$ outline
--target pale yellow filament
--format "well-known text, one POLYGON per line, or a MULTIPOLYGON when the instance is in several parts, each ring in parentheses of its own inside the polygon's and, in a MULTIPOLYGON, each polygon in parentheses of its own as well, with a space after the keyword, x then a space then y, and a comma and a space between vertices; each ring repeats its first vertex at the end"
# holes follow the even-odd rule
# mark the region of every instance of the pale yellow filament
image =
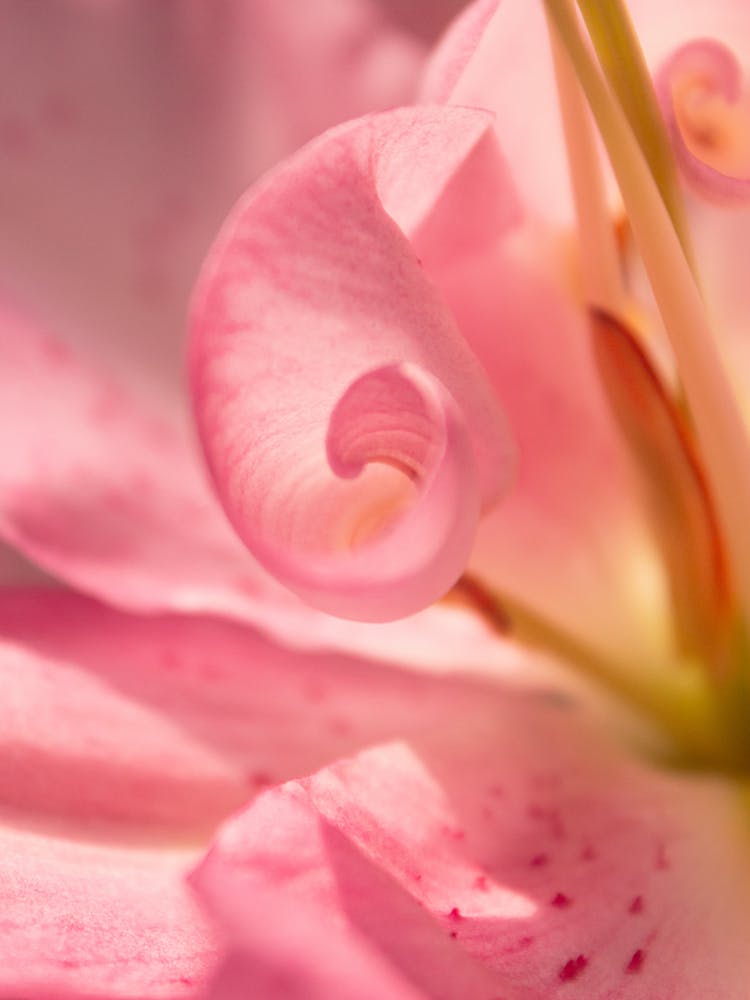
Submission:
POLYGON ((622 278, 616 234, 610 216, 596 135, 589 109, 569 57, 555 31, 551 29, 550 37, 572 188, 575 202, 582 262, 584 289, 587 302, 615 316, 621 317, 625 310, 626 296, 622 278))

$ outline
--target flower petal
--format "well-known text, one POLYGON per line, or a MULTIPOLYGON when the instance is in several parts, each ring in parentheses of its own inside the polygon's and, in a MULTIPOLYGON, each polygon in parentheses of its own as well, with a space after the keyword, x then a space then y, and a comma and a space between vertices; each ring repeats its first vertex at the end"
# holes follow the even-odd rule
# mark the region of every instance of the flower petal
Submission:
POLYGON ((4 820, 0 822, 0 911, 2 915, 0 942, 0 995, 5 1000, 137 1000, 174 1000, 199 996, 219 948, 212 928, 200 912, 184 883, 184 874, 194 859, 191 853, 161 846, 153 848, 71 840, 52 831, 42 832, 19 827, 4 820))
POLYGON ((259 174, 320 131, 350 117, 406 100, 413 90, 424 47, 370 0, 321 0, 313 11, 285 0, 222 0, 219 11, 195 0, 173 5, 91 5, 69 1, 33 10, 23 3, 4 10, 0 58, 0 179, 3 225, 0 235, 0 271, 4 284, 62 329, 70 344, 83 349, 86 356, 160 397, 181 391, 181 356, 186 302, 203 253, 232 202, 259 174))
POLYGON ((217 491, 233 525, 254 554, 289 587, 329 612, 373 621, 409 613, 442 594, 461 573, 469 549, 476 510, 495 499, 508 473, 508 439, 493 394, 394 220, 408 231, 419 226, 490 124, 483 113, 458 109, 402 110, 346 126, 315 143, 240 202, 211 253, 195 300, 191 369, 198 426, 217 491), (340 477, 344 463, 332 448, 343 432, 342 406, 357 429, 356 467, 367 466, 353 483, 340 477), (392 512, 406 502, 411 483, 417 495, 403 522, 392 512), (359 544, 356 537, 373 528, 376 536, 359 544), (430 528, 418 536, 412 527, 421 522, 430 528), (373 490, 379 503, 376 513, 369 509, 373 490), (332 464, 325 462, 326 432, 332 464), (412 523, 409 545, 402 541, 412 523), (393 476, 393 465, 407 473, 393 476))
POLYGON ((644 663, 665 663, 674 647, 670 628, 670 593, 640 496, 638 480, 619 427, 614 422, 594 360, 587 317, 564 283, 563 262, 556 250, 524 226, 506 235, 497 246, 478 255, 457 256, 451 261, 438 261, 416 240, 417 249, 449 305, 462 332, 483 365, 504 408, 518 453, 517 475, 502 502, 482 519, 470 565, 473 572, 501 595, 523 603, 536 614, 635 670, 644 663))
MULTIPOLYGON (((0 674, 5 695, 0 717, 0 800, 14 814, 65 821, 70 830, 114 829, 182 840, 205 836, 222 819, 265 786, 306 774, 343 754, 414 728, 414 704, 422 704, 434 722, 462 697, 462 681, 425 675, 348 656, 290 651, 241 626, 216 619, 175 616, 130 616, 64 590, 0 590, 0 674)), ((483 660, 486 672, 517 671, 517 655, 495 643, 465 634, 462 643, 483 660)), ((461 661, 470 668, 470 654, 461 661)))
MULTIPOLYGON (((0 590, 0 679, 4 693, 0 724, 0 996, 5 1000, 144 1000, 203 996, 199 986, 215 955, 214 937, 185 892, 181 877, 195 859, 195 848, 218 821, 270 784, 300 776, 374 741, 448 722, 456 708, 488 689, 486 683, 434 678, 342 656, 290 653, 247 629, 216 619, 125 615, 64 590, 0 590)), ((486 669, 529 672, 515 653, 483 649, 486 669)))
POLYGON ((686 178, 705 196, 733 202, 746 202, 750 196, 750 108, 743 98, 742 72, 732 50, 713 40, 701 39, 686 44, 671 55, 658 72, 656 86, 667 127, 671 136, 676 158, 686 178))
POLYGON ((574 213, 552 67, 542 6, 525 0, 475 0, 454 23, 428 61, 423 74, 421 100, 489 108, 495 114, 495 129, 522 202, 530 215, 554 224, 571 225, 574 213))
POLYGON ((82 359, 63 342, 47 334, 4 303, 0 307, 0 370, 13 375, 0 392, 0 443, 4 458, 0 471, 0 534, 42 567, 80 589, 126 609, 141 612, 164 611, 213 612, 254 624, 292 646, 345 648, 398 661, 407 647, 414 663, 451 665, 469 640, 479 651, 488 641, 481 628, 456 611, 436 609, 386 627, 343 622, 310 608, 280 585, 256 563, 231 530, 201 474, 198 453, 184 426, 157 407, 151 406, 82 359), (26 412, 33 401, 33 417, 26 412))
MULTIPOLYGON (((313 982, 339 968, 341 996, 354 996, 346 978, 366 947, 371 961, 389 962, 388 972, 429 997, 528 1000, 557 997, 645 1000, 660 996, 694 1000, 720 995, 723 1000, 743 1000, 750 971, 744 940, 750 884, 746 815, 738 788, 725 779, 662 774, 628 757, 576 709, 543 699, 516 695, 501 699, 416 743, 387 745, 340 762, 308 779, 269 792, 224 828, 193 879, 200 894, 223 924, 238 954, 235 985, 252 975, 269 976, 292 954, 294 976, 313 982), (253 902, 273 898, 275 921, 269 926, 253 902), (315 921, 298 931, 297 920, 315 921), (285 904, 291 923, 279 917, 285 904)), ((235 996, 220 978, 213 994, 217 1000, 235 996)))

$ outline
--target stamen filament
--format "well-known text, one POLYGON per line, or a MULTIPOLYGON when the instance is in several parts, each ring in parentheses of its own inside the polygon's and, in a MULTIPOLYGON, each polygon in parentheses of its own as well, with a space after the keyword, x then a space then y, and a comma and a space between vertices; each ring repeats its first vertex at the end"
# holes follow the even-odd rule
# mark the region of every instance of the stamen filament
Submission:
POLYGON ((508 596, 486 588, 475 578, 465 575, 454 588, 477 608, 491 627, 504 637, 510 637, 529 648, 550 656, 611 694, 657 726, 671 741, 683 764, 709 764, 731 773, 742 769, 745 763, 740 753, 747 748, 735 745, 733 732, 725 727, 716 695, 709 687, 704 673, 685 664, 681 670, 668 673, 663 670, 632 669, 632 665, 608 657, 508 596))
POLYGON ((612 315, 622 315, 625 309, 626 297, 621 271, 616 237, 609 213, 597 139, 589 109, 567 52, 554 31, 550 29, 550 37, 572 188, 576 210, 581 250, 584 287, 587 302, 612 315))
POLYGON ((582 36, 573 0, 545 0, 551 19, 572 60, 607 149, 666 330, 669 336, 694 423, 719 521, 726 542, 734 581, 745 623, 750 623, 750 444, 743 420, 708 324, 704 303, 670 216, 639 145, 617 100, 613 97, 582 36))
POLYGON ((688 228, 685 221, 676 168, 668 136, 663 123, 656 95, 642 50, 628 11, 622 0, 578 0, 578 6, 583 16, 604 74, 618 99, 649 166, 685 252, 692 265, 692 251, 688 228))

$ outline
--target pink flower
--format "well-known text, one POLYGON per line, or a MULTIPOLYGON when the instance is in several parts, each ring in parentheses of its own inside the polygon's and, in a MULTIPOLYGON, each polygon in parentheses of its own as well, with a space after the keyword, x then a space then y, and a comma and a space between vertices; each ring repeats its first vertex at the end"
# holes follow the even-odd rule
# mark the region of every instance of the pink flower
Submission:
POLYGON ((21 11, 10 56, 29 74, 6 141, 7 191, 19 190, 14 256, 7 252, 2 338, 6 418, 0 516, 12 586, 0 594, 0 624, 9 697, 2 727, 3 849, 1 997, 416 1000, 577 997, 743 1000, 749 973, 744 940, 750 872, 743 784, 747 766, 744 621, 747 616, 742 322, 748 311, 742 271, 747 155, 741 69, 750 16, 738 2, 631 6, 656 96, 617 5, 581 4, 601 63, 594 62, 571 3, 547 0, 556 76, 542 10, 523 0, 479 0, 455 23, 415 84, 421 49, 390 6, 331 4, 327 24, 286 21, 278 3, 162 11, 164 46, 153 66, 134 31, 144 12, 73 8, 65 94, 38 69, 20 44, 33 27, 21 11), (418 94, 421 102, 341 124, 277 167, 241 198, 208 255, 192 301, 190 383, 199 436, 221 508, 205 486, 181 392, 176 354, 187 289, 211 227, 243 180, 329 122, 418 94), (117 61, 139 52, 148 100, 124 100, 117 61), (580 81, 612 158, 615 178, 601 164, 580 81), (155 102, 145 74, 179 80, 155 102), (250 107, 258 132, 243 153, 241 119, 250 107), (286 52, 298 52, 290 77, 277 72, 286 52), (102 60, 95 88, 87 59, 102 60))

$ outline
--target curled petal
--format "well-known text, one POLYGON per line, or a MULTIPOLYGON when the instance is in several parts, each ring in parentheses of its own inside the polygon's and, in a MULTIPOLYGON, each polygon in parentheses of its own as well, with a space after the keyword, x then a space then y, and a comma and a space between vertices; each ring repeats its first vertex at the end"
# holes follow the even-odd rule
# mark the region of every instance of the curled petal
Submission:
POLYGON ((491 119, 484 113, 462 109, 408 109, 364 120, 333 132, 304 151, 240 203, 212 251, 194 302, 191 372, 198 427, 217 492, 234 527, 257 558, 285 584, 322 609, 347 617, 382 620, 414 612, 446 591, 459 575, 469 554, 477 512, 496 500, 508 475, 507 432, 489 384, 424 273, 403 232, 417 229, 485 134, 491 119))
POLYGON ((684 45, 669 58, 658 73, 656 84, 661 105, 680 165, 687 179, 702 193, 719 200, 746 201, 750 198, 750 99, 743 89, 742 70, 733 52, 723 43, 710 39, 700 39, 684 45))

